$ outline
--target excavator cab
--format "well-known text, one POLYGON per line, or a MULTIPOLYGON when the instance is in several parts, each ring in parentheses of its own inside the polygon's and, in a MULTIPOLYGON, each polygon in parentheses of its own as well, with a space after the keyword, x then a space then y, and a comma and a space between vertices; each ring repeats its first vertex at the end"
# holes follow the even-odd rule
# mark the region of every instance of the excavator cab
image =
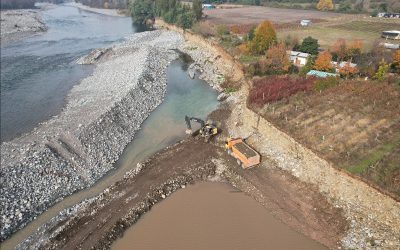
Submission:
POLYGON ((204 138, 205 142, 208 142, 212 136, 216 135, 219 131, 216 125, 211 122, 212 121, 205 122, 201 119, 200 118, 192 117, 185 116, 185 121, 187 126, 186 133, 187 134, 189 134, 193 136, 199 135, 204 138), (194 121, 200 124, 200 129, 195 131, 192 130, 191 121, 194 121))

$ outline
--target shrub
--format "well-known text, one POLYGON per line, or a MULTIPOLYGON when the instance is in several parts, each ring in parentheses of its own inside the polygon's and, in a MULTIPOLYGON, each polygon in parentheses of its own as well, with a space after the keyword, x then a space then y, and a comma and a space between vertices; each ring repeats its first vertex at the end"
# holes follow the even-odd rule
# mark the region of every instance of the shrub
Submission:
POLYGON ((383 81, 387 78, 387 74, 389 69, 389 65, 383 60, 382 60, 379 67, 377 72, 375 73, 374 78, 375 79, 377 79, 379 81, 383 81))
POLYGON ((229 35, 229 28, 228 30, 227 26, 223 25, 218 25, 217 28, 217 33, 219 37, 223 37, 224 36, 229 35))
POLYGON ((253 82, 253 87, 250 92, 249 97, 249 103, 259 106, 263 106, 267 103, 278 101, 289 97, 297 93, 307 91, 312 91, 314 83, 313 77, 308 79, 302 78, 279 77, 275 76, 266 78, 258 79, 253 82))
POLYGON ((324 78, 315 80, 314 87, 315 90, 318 91, 323 91, 327 89, 335 86, 338 85, 339 81, 337 77, 326 77, 328 78, 324 78))
POLYGON ((212 25, 207 22, 198 22, 194 24, 192 28, 193 32, 194 32, 201 35, 205 37, 215 36, 216 34, 215 29, 212 25))

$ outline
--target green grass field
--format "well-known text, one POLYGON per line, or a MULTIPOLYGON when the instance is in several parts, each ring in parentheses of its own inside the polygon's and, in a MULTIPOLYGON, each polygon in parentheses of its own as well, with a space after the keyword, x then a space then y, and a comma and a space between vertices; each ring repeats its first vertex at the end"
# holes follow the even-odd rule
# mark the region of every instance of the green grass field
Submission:
MULTIPOLYGON (((300 39, 310 36, 319 40, 319 44, 324 48, 330 48, 334 44, 337 39, 342 38, 346 39, 347 41, 351 41, 355 39, 361 40, 367 50, 371 48, 375 41, 385 41, 381 37, 381 32, 385 30, 400 30, 400 21, 387 20, 377 21, 376 20, 372 21, 349 20, 348 22, 341 22, 337 24, 325 24, 327 23, 315 24, 309 28, 286 30, 278 32, 278 39, 284 39, 289 35, 297 37, 300 39)), ((398 43, 398 41, 391 41, 398 43)))

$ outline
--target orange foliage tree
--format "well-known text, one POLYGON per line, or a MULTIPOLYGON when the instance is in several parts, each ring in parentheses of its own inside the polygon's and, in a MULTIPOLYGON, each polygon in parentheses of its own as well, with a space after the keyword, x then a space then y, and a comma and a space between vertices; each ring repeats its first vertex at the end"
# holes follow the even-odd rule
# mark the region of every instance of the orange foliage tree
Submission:
POLYGON ((339 38, 335 43, 332 48, 332 51, 338 55, 338 62, 342 60, 343 60, 347 53, 347 47, 346 40, 342 38, 339 38))
POLYGON ((283 43, 279 43, 275 45, 273 45, 267 50, 266 55, 266 62, 268 65, 270 70, 273 71, 277 72, 282 73, 288 72, 289 69, 291 64, 289 59, 286 53, 286 47, 283 43))
POLYGON ((349 46, 347 50, 347 56, 351 58, 357 55, 360 55, 362 51, 363 47, 363 42, 361 40, 357 39, 356 39, 352 41, 352 42, 349 46))
POLYGON ((255 31, 254 37, 250 42, 249 46, 250 44, 251 52, 254 54, 264 54, 269 47, 276 42, 277 39, 276 32, 271 22, 266 20, 262 22, 262 23, 258 25, 255 31))
POLYGON ((333 10, 334 8, 333 1, 331 0, 320 0, 317 5, 317 9, 320 10, 333 10))
POLYGON ((399 72, 400 70, 400 50, 398 49, 393 55, 393 57, 392 68, 397 72, 399 72))
POLYGON ((339 69, 339 73, 343 76, 347 78, 353 75, 358 73, 359 71, 357 67, 352 67, 350 62, 346 62, 344 65, 344 66, 339 69))
POLYGON ((248 43, 243 43, 241 44, 237 47, 239 51, 239 53, 246 55, 250 54, 250 49, 248 43))
POLYGON ((321 53, 320 53, 317 58, 315 62, 314 69, 322 71, 331 71, 333 67, 331 62, 332 60, 332 56, 330 52, 329 51, 325 51, 321 53))

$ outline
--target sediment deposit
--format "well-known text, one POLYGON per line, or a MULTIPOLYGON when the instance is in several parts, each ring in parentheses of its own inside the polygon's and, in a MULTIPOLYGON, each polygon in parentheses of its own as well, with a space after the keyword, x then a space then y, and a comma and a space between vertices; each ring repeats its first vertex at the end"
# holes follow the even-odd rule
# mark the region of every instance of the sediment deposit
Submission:
POLYGON ((21 10, 1 10, 1 46, 4 46, 28 36, 32 35, 39 32, 43 32, 47 30, 47 28, 42 18, 41 14, 39 10, 32 10, 25 9, 21 10))
POLYGON ((166 89, 166 69, 168 64, 179 55, 174 51, 183 41, 182 36, 174 32, 158 31, 135 34, 124 43, 114 46, 95 58, 83 58, 80 62, 97 64, 94 73, 73 88, 67 98, 67 105, 60 114, 41 124, 31 132, 1 145, 1 175, 2 191, 0 195, 1 213, 1 240, 8 238, 11 234, 26 224, 53 204, 76 191, 90 186, 112 168, 127 144, 131 141, 145 119, 162 102, 166 89))

